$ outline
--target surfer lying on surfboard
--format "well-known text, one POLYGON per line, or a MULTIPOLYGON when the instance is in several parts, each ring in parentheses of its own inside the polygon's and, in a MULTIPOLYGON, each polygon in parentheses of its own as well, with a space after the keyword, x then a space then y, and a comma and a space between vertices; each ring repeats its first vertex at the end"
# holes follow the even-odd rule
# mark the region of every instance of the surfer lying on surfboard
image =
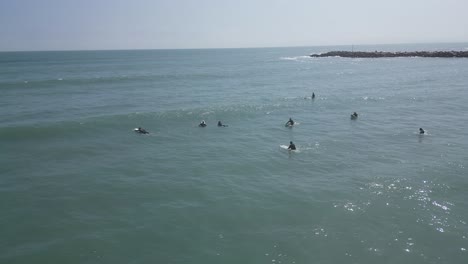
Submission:
POLYGON ((134 131, 141 134, 149 134, 149 132, 144 129, 140 127, 136 128, 135 127, 134 131))
POLYGON ((223 123, 220 121, 219 120, 217 126, 220 127, 227 127, 228 125, 221 124, 223 123))
POLYGON ((293 126, 295 122, 291 119, 293 118, 288 118, 290 119, 286 122, 285 126, 288 127, 289 126, 293 126))

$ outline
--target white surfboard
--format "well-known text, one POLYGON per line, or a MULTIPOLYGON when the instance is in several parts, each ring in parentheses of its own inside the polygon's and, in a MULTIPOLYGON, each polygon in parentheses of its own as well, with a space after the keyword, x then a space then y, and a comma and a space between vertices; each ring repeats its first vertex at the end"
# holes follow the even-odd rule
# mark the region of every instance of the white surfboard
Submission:
POLYGON ((280 148, 288 151, 289 152, 300 153, 299 147, 298 149, 297 146, 295 150, 293 150, 289 149, 289 145, 280 145, 280 148))

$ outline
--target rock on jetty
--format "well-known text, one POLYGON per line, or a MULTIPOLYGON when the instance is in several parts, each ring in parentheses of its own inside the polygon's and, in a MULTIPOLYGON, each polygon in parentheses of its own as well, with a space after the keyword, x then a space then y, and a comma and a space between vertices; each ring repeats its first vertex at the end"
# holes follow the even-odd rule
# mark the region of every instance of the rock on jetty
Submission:
POLYGON ((401 52, 388 52, 376 51, 372 52, 354 51, 331 51, 326 53, 316 54, 311 54, 310 57, 336 57, 359 58, 375 58, 398 57, 418 57, 441 58, 468 58, 468 51, 423 51, 401 52))

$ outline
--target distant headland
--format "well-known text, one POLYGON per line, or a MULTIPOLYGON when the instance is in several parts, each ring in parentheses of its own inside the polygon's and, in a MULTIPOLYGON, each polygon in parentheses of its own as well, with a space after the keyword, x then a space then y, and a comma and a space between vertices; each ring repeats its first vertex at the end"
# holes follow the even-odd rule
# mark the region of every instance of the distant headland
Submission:
POLYGON ((358 58, 376 58, 399 57, 418 57, 441 58, 468 58, 468 51, 419 51, 397 52, 389 52, 375 51, 371 52, 357 51, 332 51, 324 53, 316 54, 311 54, 310 57, 335 57, 358 58))

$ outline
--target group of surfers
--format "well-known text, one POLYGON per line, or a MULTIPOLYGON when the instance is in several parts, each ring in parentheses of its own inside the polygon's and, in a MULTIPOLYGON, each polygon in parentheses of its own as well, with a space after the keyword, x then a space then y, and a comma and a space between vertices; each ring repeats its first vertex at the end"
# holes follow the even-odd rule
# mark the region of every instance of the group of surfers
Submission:
MULTIPOLYGON (((134 129, 134 131, 141 134, 149 134, 149 132, 144 129, 140 127, 134 129)), ((295 124, 294 120, 291 119, 293 118, 289 118, 285 125, 287 127, 291 127, 295 124)), ((296 146, 295 145, 291 140, 288 149, 289 150, 296 150, 296 146)), ((202 120, 198 126, 201 127, 206 127, 207 125, 205 121, 206 120, 202 120)), ((351 113, 351 120, 352 118, 354 120, 358 118, 358 115, 355 111, 352 115, 351 113)), ((220 127, 226 127, 229 125, 225 125, 220 121, 218 121, 217 126, 220 127)), ((419 128, 419 134, 425 134, 425 131, 421 128, 419 128)), ((315 95, 316 94, 312 93, 311 99, 315 99, 315 95)))
MULTIPOLYGON (((206 127, 207 125, 205 121, 203 119, 200 124, 197 126, 202 127, 206 127)), ((228 125, 221 124, 223 123, 220 121, 218 121, 217 126, 220 127, 227 127, 228 125)))
MULTIPOLYGON (((148 134, 150 133, 146 130, 140 127, 134 129, 134 131, 141 134, 148 134)), ((287 127, 292 127, 295 123, 295 121, 291 118, 289 118, 285 125, 287 127)), ((291 140, 290 143, 288 147, 288 150, 296 150, 296 146, 295 145, 291 140)), ((200 124, 199 123, 199 127, 206 127, 207 125, 205 121, 206 120, 202 120, 200 124)), ((352 115, 351 113, 351 119, 357 119, 358 115, 355 111, 352 115)), ((229 125, 225 125, 220 121, 218 121, 217 126, 220 127, 226 127, 229 125)), ((425 133, 424 129, 420 128, 419 129, 419 134, 425 134, 425 133)))
MULTIPOLYGON (((139 127, 137 128, 136 128, 133 130, 137 133, 144 134, 149 134, 149 132, 143 128, 139 127)), ((202 127, 206 127, 207 125, 205 121, 203 119, 200 124, 197 126, 202 127)), ((225 125, 220 121, 219 120, 217 126, 220 127, 226 127, 229 125, 225 125)))

